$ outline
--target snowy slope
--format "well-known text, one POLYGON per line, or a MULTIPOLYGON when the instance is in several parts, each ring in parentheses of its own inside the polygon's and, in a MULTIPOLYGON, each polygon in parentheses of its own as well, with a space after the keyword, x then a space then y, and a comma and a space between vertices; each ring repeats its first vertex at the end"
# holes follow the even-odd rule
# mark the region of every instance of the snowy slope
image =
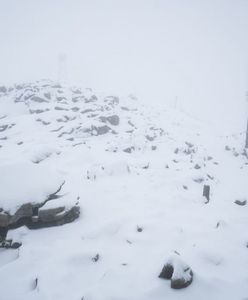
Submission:
POLYGON ((248 298, 248 261, 247 206, 236 205, 235 200, 245 200, 248 196, 247 174, 248 161, 243 149, 244 136, 230 137, 220 136, 215 129, 184 113, 173 109, 144 107, 134 97, 120 98, 95 94, 92 90, 63 86, 46 80, 0 89, 0 206, 10 210, 24 201, 38 200, 53 190, 64 180, 63 195, 56 203, 73 204, 78 200, 81 208, 81 217, 74 222, 63 226, 37 230, 29 230, 23 227, 8 232, 8 237, 23 242, 19 250, 0 250, 0 300, 7 300, 69 300, 144 300, 217 299, 243 300, 248 298), (184 290, 172 290, 168 281, 157 278, 165 262, 175 250, 194 272, 194 282, 184 290), (211 186, 210 202, 206 204, 202 194, 204 183, 211 186))

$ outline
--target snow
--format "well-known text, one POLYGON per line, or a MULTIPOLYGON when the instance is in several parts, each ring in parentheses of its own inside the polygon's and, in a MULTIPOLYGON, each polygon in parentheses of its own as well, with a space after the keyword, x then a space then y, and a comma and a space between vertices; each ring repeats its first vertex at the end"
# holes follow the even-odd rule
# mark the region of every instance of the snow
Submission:
POLYGON ((46 200, 47 196, 55 192, 62 183, 61 175, 57 173, 54 169, 41 166, 37 166, 29 162, 17 162, 19 163, 7 164, 0 165, 1 198, 1 208, 2 208, 12 214, 16 211, 18 207, 25 203, 41 203, 46 200))
MULTIPOLYGON (((15 91, 0 99, 0 108, 5 107, 6 118, 0 120, 0 125, 14 123, 14 127, 0 133, 0 137, 7 136, 7 140, 0 140, 0 188, 1 192, 0 207, 11 210, 26 201, 42 201, 50 192, 55 192, 61 182, 66 181, 61 192, 62 198, 47 203, 48 208, 61 204, 72 205, 78 201, 81 208, 81 217, 71 224, 37 230, 29 230, 24 227, 8 232, 8 238, 22 242, 20 250, 0 250, 0 300, 56 300, 149 300, 238 299, 244 299, 248 296, 247 273, 248 259, 247 206, 235 205, 234 200, 247 198, 248 189, 247 180, 247 159, 244 155, 234 156, 232 151, 225 151, 226 144, 241 154, 244 142, 243 136, 235 137, 220 137, 214 128, 175 109, 144 107, 135 100, 136 111, 121 110, 122 100, 113 110, 101 111, 100 115, 105 113, 118 114, 121 121, 114 134, 80 136, 75 129, 79 126, 99 124, 98 117, 84 117, 85 114, 53 110, 57 102, 54 95, 48 105, 49 111, 38 114, 31 114, 25 110, 26 102, 14 103, 15 96, 15 91), (194 272, 193 284, 183 290, 175 291, 170 288, 170 282, 158 278, 161 269, 175 250, 194 272), (202 193, 204 183, 211 186, 210 202, 206 205, 202 193), (69 135, 74 141, 68 141, 66 136, 58 137, 61 132, 52 132, 60 126, 65 126, 61 131, 75 130, 69 135), (129 120, 138 128, 131 133, 126 133, 126 128, 130 129, 129 120), (61 123, 55 120, 69 115, 74 118, 61 123), (132 153, 122 152, 127 145, 136 148, 132 153), (157 137, 149 142, 144 136, 152 133, 157 137), (14 102, 9 112, 5 105, 6 100, 14 102), (37 117, 52 123, 43 125, 37 117), (163 129, 162 135, 150 128, 163 129), (196 151, 189 154, 183 152, 190 148, 196 151), (96 263, 92 260, 98 253, 100 258, 96 263), (203 182, 195 182, 196 178, 203 178, 203 182), (141 232, 137 231, 137 226, 144 228, 141 232), (86 179, 89 171, 91 179, 86 179), (151 146, 158 146, 152 151, 151 146), (195 169, 197 163, 201 168, 195 169), (34 158, 41 161, 35 163, 34 158), (18 145, 19 140, 24 144, 18 145)), ((72 103, 70 87, 61 88, 67 96, 68 107, 79 106, 82 111, 93 103, 72 103)), ((93 108, 98 110, 104 101, 99 94, 93 108)), ((56 95, 56 89, 48 86, 45 90, 52 90, 56 95)))

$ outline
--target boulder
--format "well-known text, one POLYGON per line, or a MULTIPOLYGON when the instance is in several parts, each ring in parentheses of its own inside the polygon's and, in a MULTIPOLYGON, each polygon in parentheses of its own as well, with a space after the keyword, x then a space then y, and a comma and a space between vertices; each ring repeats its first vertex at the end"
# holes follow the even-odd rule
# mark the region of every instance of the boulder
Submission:
POLYGON ((179 255, 174 255, 170 257, 170 258, 164 266, 159 276, 159 278, 170 280, 171 280, 171 288, 174 289, 180 289, 185 288, 191 284, 193 280, 193 272, 191 268, 186 264, 182 261, 179 255))

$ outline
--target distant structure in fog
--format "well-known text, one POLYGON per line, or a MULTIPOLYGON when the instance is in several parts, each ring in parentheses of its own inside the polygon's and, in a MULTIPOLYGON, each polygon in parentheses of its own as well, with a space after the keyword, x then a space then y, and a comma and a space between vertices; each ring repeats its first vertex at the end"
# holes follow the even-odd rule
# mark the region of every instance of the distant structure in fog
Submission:
POLYGON ((65 83, 68 79, 67 68, 67 55, 64 53, 60 53, 58 56, 58 81, 63 83, 64 81, 65 83))

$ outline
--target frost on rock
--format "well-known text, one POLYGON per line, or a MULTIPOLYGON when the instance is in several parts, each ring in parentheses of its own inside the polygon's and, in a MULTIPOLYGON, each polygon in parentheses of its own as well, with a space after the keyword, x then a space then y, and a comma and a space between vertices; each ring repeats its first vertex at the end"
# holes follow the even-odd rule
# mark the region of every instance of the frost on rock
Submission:
MULTIPOLYGON (((62 203, 54 203, 59 207, 53 206, 45 209, 47 202, 63 197, 59 194, 65 182, 54 172, 48 168, 40 167, 34 164, 29 163, 21 164, 17 164, 10 165, 8 164, 0 168, 0 180, 3 184, 2 188, 0 214, 0 239, 5 242, 6 235, 9 229, 14 229, 24 225, 31 229, 36 229, 46 227, 62 225, 73 221, 79 217, 80 212, 80 208, 76 205, 68 207, 62 203)), ((7 248, 11 248, 6 242, 7 248)))
POLYGON ((186 264, 182 261, 178 255, 173 255, 167 262, 164 266, 159 276, 159 278, 171 280, 171 288, 176 289, 180 289, 184 288, 188 286, 192 283, 193 279, 193 272, 191 268, 186 264))

